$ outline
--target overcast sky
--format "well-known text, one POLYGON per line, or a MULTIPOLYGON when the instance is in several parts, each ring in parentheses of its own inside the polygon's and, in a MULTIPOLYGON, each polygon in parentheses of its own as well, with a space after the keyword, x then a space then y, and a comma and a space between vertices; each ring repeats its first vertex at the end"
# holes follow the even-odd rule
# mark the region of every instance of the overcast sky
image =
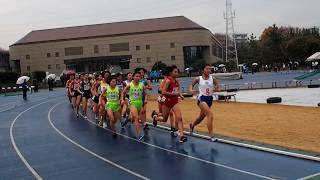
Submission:
MULTIPOLYGON (((9 46, 32 30, 81 25, 130 20, 152 18, 182 15, 187 17, 201 25, 209 29, 214 33, 225 32, 225 24, 223 16, 225 9, 225 0, 124 0, 0 0, 0 15, 1 19, 0 30, 0 47, 7 49, 9 46)), ((233 0, 233 7, 236 11, 235 28, 235 32, 253 33, 259 36, 265 27, 273 24, 310 27, 313 26, 320 26, 320 0, 233 0)))

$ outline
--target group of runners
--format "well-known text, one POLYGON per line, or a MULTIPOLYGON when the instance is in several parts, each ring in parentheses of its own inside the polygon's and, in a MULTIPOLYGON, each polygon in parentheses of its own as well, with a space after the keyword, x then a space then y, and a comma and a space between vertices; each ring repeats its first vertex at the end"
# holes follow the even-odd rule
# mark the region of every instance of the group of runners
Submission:
MULTIPOLYGON (((148 99, 148 93, 152 88, 151 81, 145 78, 146 70, 143 68, 138 68, 133 72, 126 73, 126 80, 123 79, 123 75, 119 73, 114 75, 107 71, 91 75, 87 74, 69 74, 69 79, 67 82, 67 95, 74 111, 76 112, 76 116, 79 117, 80 110, 86 120, 90 109, 91 110, 97 123, 102 127, 106 124, 114 133, 116 137, 116 125, 119 121, 123 129, 130 121, 135 125, 137 139, 141 141, 145 136, 145 132, 149 129, 146 120, 146 114, 148 99)), ((179 101, 184 99, 177 76, 179 72, 177 66, 170 66, 162 71, 163 79, 160 83, 158 90, 159 95, 158 100, 158 113, 155 109, 151 115, 154 127, 158 125, 158 121, 165 122, 170 118, 171 131, 172 135, 178 134, 180 143, 186 142, 187 138, 184 133, 183 119, 179 101)), ((206 116, 208 120, 207 125, 212 142, 216 140, 213 135, 213 115, 210 109, 213 101, 213 91, 219 91, 218 82, 210 75, 212 66, 208 64, 203 66, 203 71, 202 75, 194 79, 189 88, 190 94, 197 94, 193 87, 198 84, 199 90, 198 100, 197 104, 201 111, 198 118, 194 122, 189 124, 191 132, 206 116)))

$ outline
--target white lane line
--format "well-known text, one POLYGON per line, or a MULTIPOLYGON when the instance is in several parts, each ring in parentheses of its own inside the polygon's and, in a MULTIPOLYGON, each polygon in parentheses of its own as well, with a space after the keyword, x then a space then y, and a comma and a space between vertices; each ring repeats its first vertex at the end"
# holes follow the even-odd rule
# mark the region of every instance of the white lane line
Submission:
MULTIPOLYGON (((234 141, 218 138, 218 142, 229 144, 241 147, 248 148, 252 149, 266 152, 271 153, 283 155, 290 157, 298 158, 300 159, 316 161, 320 162, 320 158, 318 157, 301 154, 284 151, 280 150, 263 147, 249 144, 242 143, 234 141)), ((209 136, 201 135, 203 134, 193 133, 191 136, 189 131, 184 131, 184 133, 189 135, 190 136, 198 137, 204 139, 210 140, 210 138, 209 136)), ((170 130, 170 128, 165 126, 160 125, 156 126, 160 128, 160 129, 169 130, 170 130)), ((146 122, 150 125, 152 125, 152 123, 146 122)))
POLYGON ((300 180, 305 180, 318 176, 320 176, 320 172, 315 174, 314 174, 301 178, 297 179, 300 180))
POLYGON ((10 110, 15 108, 15 105, 12 105, 8 107, 9 108, 3 109, 1 110, 0 113, 10 110))
POLYGON ((1 107, 7 106, 15 104, 16 103, 13 102, 9 103, 1 105, 0 106, 1 107))
POLYGON ((13 132, 13 128, 18 118, 22 115, 28 111, 32 109, 48 102, 53 101, 54 100, 50 100, 34 105, 17 115, 11 124, 10 129, 10 137, 12 145, 13 145, 14 149, 24 164, 28 169, 34 176, 37 179, 42 180, 42 178, 35 170, 27 161, 22 154, 16 144, 14 138, 13 132))
MULTIPOLYGON (((269 177, 261 175, 254 173, 248 171, 242 170, 225 165, 217 163, 216 163, 202 159, 188 155, 184 154, 168 149, 155 145, 151 144, 146 142, 140 141, 136 139, 123 134, 117 133, 118 135, 143 144, 154 147, 155 148, 168 152, 185 157, 199 161, 212 165, 220 167, 234 171, 249 175, 265 179, 272 180, 276 180, 276 179, 269 177)), ((97 124, 92 121, 88 119, 85 119, 82 114, 80 114, 84 120, 85 120, 98 127, 102 128, 103 127, 98 126, 97 124)), ((103 128, 103 129, 113 133, 114 132, 106 128, 103 128)))
POLYGON ((104 161, 105 162, 114 166, 131 174, 137 177, 146 180, 148 180, 151 179, 144 176, 130 170, 120 165, 116 164, 116 163, 101 156, 93 152, 77 143, 68 137, 64 134, 58 129, 56 127, 52 122, 51 118, 51 114, 54 109, 59 105, 63 103, 61 102, 52 107, 49 111, 48 116, 48 120, 50 124, 54 129, 57 132, 63 137, 76 146, 92 155, 104 161))

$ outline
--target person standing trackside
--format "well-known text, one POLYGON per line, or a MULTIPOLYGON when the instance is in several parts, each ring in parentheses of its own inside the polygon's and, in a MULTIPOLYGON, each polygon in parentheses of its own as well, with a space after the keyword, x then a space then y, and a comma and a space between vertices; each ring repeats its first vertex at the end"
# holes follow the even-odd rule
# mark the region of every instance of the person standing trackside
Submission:
POLYGON ((25 100, 26 102, 27 98, 27 95, 28 85, 26 80, 25 79, 22 85, 23 96, 23 100, 25 100))

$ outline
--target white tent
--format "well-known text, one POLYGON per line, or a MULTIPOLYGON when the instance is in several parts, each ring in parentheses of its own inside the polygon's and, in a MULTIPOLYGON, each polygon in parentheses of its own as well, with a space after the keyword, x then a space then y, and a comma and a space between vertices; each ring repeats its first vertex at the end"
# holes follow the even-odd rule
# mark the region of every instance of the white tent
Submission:
POLYGON ((313 61, 320 60, 320 52, 317 52, 308 58, 307 59, 306 61, 313 61))

